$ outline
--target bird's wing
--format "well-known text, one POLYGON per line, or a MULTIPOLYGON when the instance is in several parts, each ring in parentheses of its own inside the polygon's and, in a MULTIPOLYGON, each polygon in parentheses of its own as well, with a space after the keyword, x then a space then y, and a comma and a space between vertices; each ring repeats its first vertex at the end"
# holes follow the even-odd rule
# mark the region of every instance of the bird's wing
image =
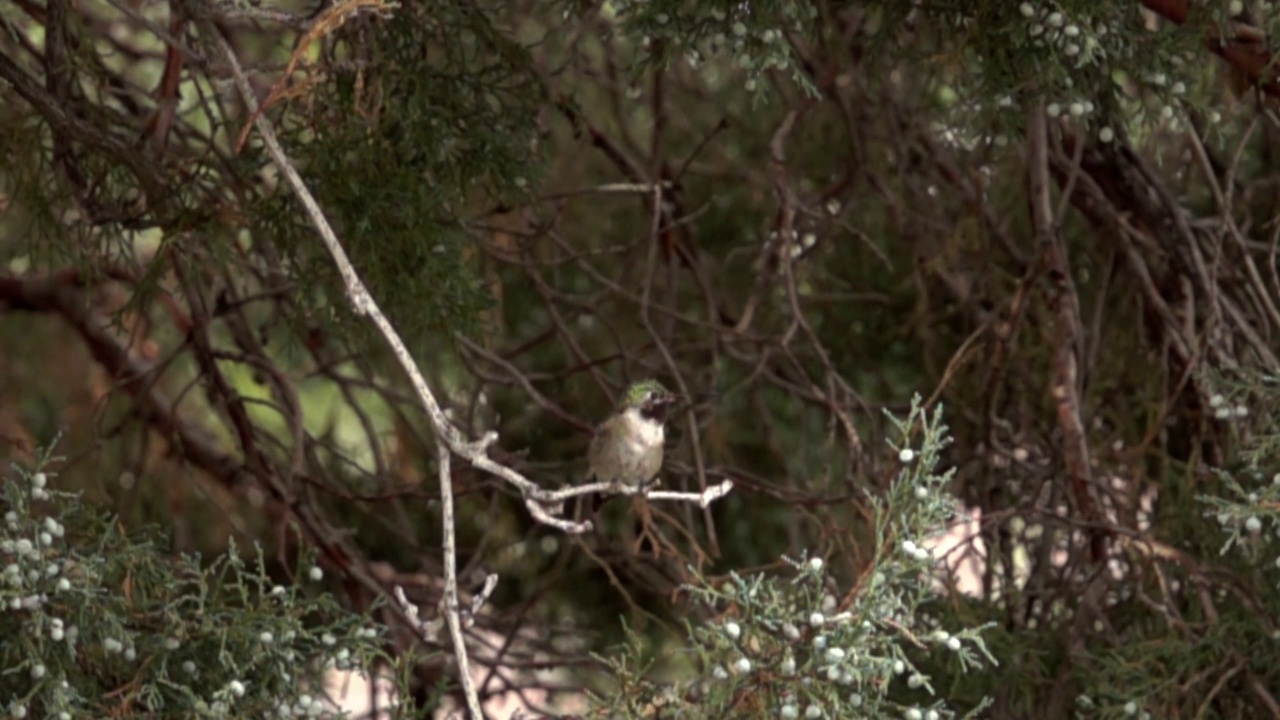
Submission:
POLYGON ((602 478, 596 477, 596 469, 600 464, 603 458, 601 457, 604 443, 601 441, 602 435, 602 427, 598 427, 592 437, 588 450, 588 479, 596 481, 602 480, 602 478))

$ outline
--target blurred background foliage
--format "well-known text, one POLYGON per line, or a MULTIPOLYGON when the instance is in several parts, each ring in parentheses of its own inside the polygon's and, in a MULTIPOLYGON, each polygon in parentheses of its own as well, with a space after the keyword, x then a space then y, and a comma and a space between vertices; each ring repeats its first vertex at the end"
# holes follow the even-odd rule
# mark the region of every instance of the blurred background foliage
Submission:
MULTIPOLYGON (((262 146, 214 40, 224 37, 361 275, 402 335, 454 421, 473 436, 499 431, 494 457, 549 488, 580 481, 589 434, 631 380, 656 376, 685 398, 669 426, 664 486, 695 491, 730 477, 738 489, 710 508, 610 499, 593 534, 572 538, 532 521, 513 488, 455 463, 464 584, 491 570, 503 578, 479 631, 512 640, 478 659, 491 666, 583 668, 589 653, 623 639, 623 617, 652 648, 679 641, 683 582, 774 564, 781 553, 824 557, 835 584, 849 592, 873 560, 868 497, 884 492, 899 466, 883 411, 905 412, 913 392, 946 406, 954 440, 943 461, 958 469, 949 489, 977 520, 947 566, 971 573, 946 606, 968 627, 994 620, 991 651, 1019 680, 976 684, 998 717, 1063 717, 1086 691, 1117 713, 1133 698, 1156 717, 1278 715, 1272 566, 1277 312, 1277 78, 1268 48, 1280 16, 1270 3, 1148 0, 920 4, 897 2, 473 2, 345 0, 311 3, 14 0, 0 16, 0 451, 17 462, 61 436, 60 482, 116 509, 124 523, 162 521, 178 551, 218 551, 232 538, 266 543, 268 557, 287 558, 300 536, 313 545, 343 602, 364 611, 373 597, 357 576, 404 584, 426 608, 439 600, 439 505, 430 428, 392 356, 346 302, 341 277, 262 146), (1140 668, 1139 648, 1186 648, 1140 668), (1224 529, 1245 541, 1219 555, 1224 529)), ((564 677, 493 684, 554 692, 582 684, 564 677)), ((449 668, 424 665, 418 687, 431 688, 449 668)))

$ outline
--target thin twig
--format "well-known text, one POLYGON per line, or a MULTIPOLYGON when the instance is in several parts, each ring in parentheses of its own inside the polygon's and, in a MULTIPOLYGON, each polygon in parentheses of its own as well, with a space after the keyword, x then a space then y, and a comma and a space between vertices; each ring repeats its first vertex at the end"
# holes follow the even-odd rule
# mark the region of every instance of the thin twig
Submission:
MULTIPOLYGON (((1051 392, 1057 411, 1063 446, 1063 452, 1071 484, 1071 490, 1081 515, 1091 524, 1098 522, 1099 514, 1092 494, 1094 482, 1081 400, 1078 353, 1082 346, 1079 301, 1067 262, 1067 253, 1059 234, 1050 195, 1048 133, 1045 108, 1038 102, 1032 109, 1028 132, 1027 172, 1029 177, 1031 213, 1039 253, 1049 276, 1046 291, 1049 306, 1054 315, 1056 331, 1051 392)), ((1094 528, 1090 528, 1090 548, 1094 562, 1101 562, 1106 555, 1105 535, 1094 528)), ((1074 183, 1069 179, 1067 191, 1074 183)))
POLYGON ((442 503, 444 596, 445 614, 453 644, 454 654, 458 664, 458 673, 471 717, 477 720, 482 720, 484 716, 480 706, 468 661, 466 643, 460 615, 456 570, 456 551, 455 518, 450 467, 451 452, 446 442, 438 436, 437 444, 440 490, 442 503))

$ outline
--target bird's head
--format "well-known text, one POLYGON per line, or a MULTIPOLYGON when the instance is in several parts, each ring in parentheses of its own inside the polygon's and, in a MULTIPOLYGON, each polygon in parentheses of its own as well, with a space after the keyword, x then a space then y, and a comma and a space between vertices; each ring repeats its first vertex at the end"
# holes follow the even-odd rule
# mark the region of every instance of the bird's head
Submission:
POLYGON ((643 417, 661 422, 665 422, 665 415, 670 406, 677 400, 677 396, 670 392, 658 381, 652 379, 648 379, 632 384, 622 399, 621 410, 636 409, 643 417))

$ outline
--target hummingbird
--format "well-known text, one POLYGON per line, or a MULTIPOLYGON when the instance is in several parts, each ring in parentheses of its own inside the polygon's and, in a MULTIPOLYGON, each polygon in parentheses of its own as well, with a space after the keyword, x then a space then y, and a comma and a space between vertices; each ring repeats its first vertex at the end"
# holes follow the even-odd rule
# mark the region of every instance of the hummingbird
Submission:
POLYGON ((626 487, 639 487, 647 484, 656 477, 662 466, 664 451, 666 413, 678 397, 668 391, 656 380, 649 379, 632 384, 621 400, 619 408, 597 428, 588 450, 589 471, 595 481, 609 482, 626 487))

